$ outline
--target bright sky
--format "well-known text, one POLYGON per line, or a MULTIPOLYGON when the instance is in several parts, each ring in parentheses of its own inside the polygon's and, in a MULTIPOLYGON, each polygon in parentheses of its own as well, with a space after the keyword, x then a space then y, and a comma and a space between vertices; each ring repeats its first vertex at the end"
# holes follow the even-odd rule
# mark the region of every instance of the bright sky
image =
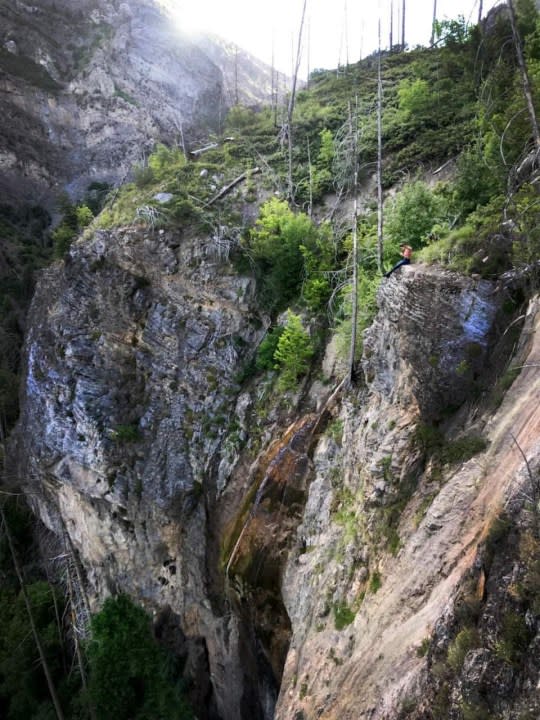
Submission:
MULTIPOLYGON (((273 48, 276 68, 292 75, 293 44, 295 54, 303 0, 161 0, 164 4, 168 4, 179 28, 186 32, 201 30, 217 34, 234 43, 271 65, 273 48)), ((383 48, 389 45, 391 2, 394 9, 393 36, 395 44, 400 40, 402 0, 307 0, 303 53, 302 76, 307 74, 309 45, 309 69, 322 68, 330 69, 366 56, 377 48, 377 18, 381 16, 381 44, 383 48)), ((406 0, 405 41, 411 47, 420 44, 429 44, 433 14, 434 0, 406 0)), ((437 0, 437 19, 455 19, 461 14, 471 22, 477 23, 480 0, 437 0)), ((483 0, 483 15, 502 0, 483 0)))

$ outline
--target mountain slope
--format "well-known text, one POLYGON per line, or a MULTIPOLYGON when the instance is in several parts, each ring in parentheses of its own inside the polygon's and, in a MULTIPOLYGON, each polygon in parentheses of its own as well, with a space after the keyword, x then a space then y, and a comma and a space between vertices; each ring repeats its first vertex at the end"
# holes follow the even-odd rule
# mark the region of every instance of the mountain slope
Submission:
MULTIPOLYGON (((172 666, 201 720, 313 720, 318 717, 432 720, 530 720, 537 717, 540 629, 540 517, 538 383, 538 170, 529 146, 530 124, 521 109, 523 99, 504 10, 488 35, 453 24, 442 47, 384 54, 384 182, 410 177, 387 192, 382 270, 392 267, 404 239, 414 245, 414 262, 385 279, 377 262, 377 220, 370 167, 376 151, 376 62, 371 57, 342 73, 317 73, 310 90, 298 94, 291 162, 271 111, 237 107, 228 115, 225 135, 188 160, 179 149, 160 146, 140 173, 110 196, 104 209, 38 279, 22 357, 21 413, 6 458, 6 481, 15 478, 33 506, 41 538, 62 538, 63 552, 80 571, 75 582, 97 612, 109 595, 127 594, 153 616, 156 636, 173 652, 172 666), (357 155, 363 166, 357 288, 353 288, 352 176, 357 155), (350 352, 353 298, 360 300, 356 347, 350 352), (514 172, 525 153, 529 175, 514 172)), ((529 65, 540 62, 533 15, 529 24, 529 65)), ((153 701, 151 691, 141 676, 130 678, 142 704, 153 701)), ((32 83, 64 83, 51 64, 48 80, 34 68, 32 83)), ((91 60, 94 82, 106 89, 109 74, 91 60)), ((134 3, 109 6, 130 14, 134 3)), ((155 10, 143 3, 140 17, 155 10)))
MULTIPOLYGON (((230 77, 230 58, 218 42, 205 38, 193 39, 180 33, 152 0, 124 2, 102 0, 73 3, 45 1, 36 6, 14 0, 7 0, 0 7, 0 105, 4 119, 0 150, 1 161, 0 188, 4 199, 41 201, 46 197, 48 203, 65 188, 71 195, 79 198, 92 180, 116 183, 124 178, 135 161, 142 161, 158 140, 173 144, 219 128, 232 101, 223 77, 230 77)), ((239 97, 257 103, 268 99, 270 69, 241 53, 237 62, 239 97)))

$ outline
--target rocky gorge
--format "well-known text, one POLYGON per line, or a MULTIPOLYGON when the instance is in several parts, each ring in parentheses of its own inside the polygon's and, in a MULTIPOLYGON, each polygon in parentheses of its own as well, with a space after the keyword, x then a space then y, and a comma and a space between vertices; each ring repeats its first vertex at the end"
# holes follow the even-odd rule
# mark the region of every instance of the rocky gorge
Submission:
MULTIPOLYGON (((484 569, 483 548, 490 525, 505 508, 522 533, 528 525, 522 499, 529 479, 523 455, 532 469, 538 461, 537 301, 529 307, 515 364, 524 367, 499 409, 489 417, 470 395, 489 358, 500 354, 502 289, 490 282, 469 280, 445 271, 415 265, 380 287, 378 316, 365 338, 364 361, 366 384, 359 392, 339 387, 339 376, 306 385, 298 405, 275 413, 254 387, 238 384, 238 372, 263 337, 265 320, 255 308, 252 283, 215 254, 208 239, 126 227, 75 244, 65 261, 45 272, 34 298, 25 352, 27 372, 22 412, 14 447, 18 471, 36 513, 55 534, 67 532, 85 570, 91 596, 97 601, 111 593, 127 592, 165 622, 167 632, 182 638, 200 717, 251 718, 276 717, 398 717, 404 700, 435 686, 429 660, 415 652, 428 638, 436 651, 449 642, 454 605, 464 584, 484 573, 482 602, 504 603, 504 584, 484 569), (428 422, 439 421, 451 401, 463 407, 459 433, 485 437, 484 448, 470 460, 430 468, 421 434, 428 422), (394 509, 397 544, 389 548, 384 529, 394 509)), ((536 680, 525 675, 520 707, 535 707, 536 680)), ((538 640, 538 627, 531 627, 531 652, 538 640)))
MULTIPOLYGON (((85 0, 76 5, 46 0, 38 5, 12 0, 0 6, 0 101, 6 120, 0 139, 0 189, 8 209, 28 200, 52 209, 63 191, 76 201, 93 180, 119 185, 96 216, 57 257, 39 271, 24 326, 24 344, 12 367, 20 374, 20 412, 4 448, 2 419, 3 494, 24 495, 32 513, 31 565, 54 586, 68 585, 71 619, 57 622, 70 648, 90 642, 92 622, 110 598, 125 597, 147 613, 146 622, 163 648, 198 720, 534 720, 540 715, 540 305, 534 223, 519 225, 537 204, 535 157, 530 188, 505 199, 503 209, 485 198, 488 233, 479 214, 435 254, 439 234, 455 232, 458 186, 430 189, 448 166, 449 184, 460 171, 455 146, 421 165, 422 180, 411 182, 416 200, 399 223, 399 242, 419 206, 430 221, 414 239, 430 252, 386 278, 376 264, 372 203, 375 180, 366 170, 360 194, 362 254, 358 295, 367 307, 356 358, 345 360, 351 338, 348 298, 332 316, 331 308, 351 271, 351 199, 335 185, 351 116, 337 129, 335 97, 349 93, 352 74, 320 76, 321 106, 306 91, 290 158, 305 174, 288 206, 284 136, 272 111, 258 108, 269 94, 269 69, 217 39, 190 38, 174 31, 152 0, 85 0), (286 385, 275 352, 294 308, 309 359, 286 385), (219 137, 231 104, 239 135, 219 137), (195 158, 182 145, 200 139, 206 150, 195 158), (276 339, 269 362, 260 362, 270 337, 276 339)), ((10 307, 14 275, 11 225, 0 225, 1 306, 10 307)), ((388 53, 388 88, 411 89, 401 77, 408 53, 388 53)), ((400 133, 417 137, 397 99, 389 112, 400 133)), ((0 635, 0 715, 5 707, 6 648, 0 635)), ((434 56, 427 61, 457 77, 453 55, 434 56)), ((386 255, 398 252, 391 228, 394 204, 388 211, 386 255)), ((431 142, 447 131, 426 123, 431 142)), ((134 693, 144 694, 145 679, 133 678, 134 693)), ((0 365, 0 401, 7 381, 0 365)), ((369 57, 358 76, 374 67, 369 57)), ((388 200, 401 191, 387 186, 388 200)))

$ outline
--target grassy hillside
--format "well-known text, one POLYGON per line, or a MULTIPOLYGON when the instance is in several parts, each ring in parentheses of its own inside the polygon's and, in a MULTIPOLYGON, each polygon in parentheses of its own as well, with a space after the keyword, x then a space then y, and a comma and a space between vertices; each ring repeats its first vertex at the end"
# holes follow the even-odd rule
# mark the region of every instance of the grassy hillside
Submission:
MULTIPOLYGON (((185 156, 179 148, 158 147, 146 163, 134 169, 133 182, 122 188, 94 223, 100 228, 136 223, 154 228, 167 226, 205 235, 243 271, 254 272, 259 281, 261 308, 276 315, 289 307, 325 324, 328 317, 346 341, 350 334, 352 255, 350 203, 355 152, 363 188, 373 182, 377 156, 377 78, 379 57, 375 54, 356 64, 336 71, 315 71, 307 88, 298 93, 292 123, 292 197, 289 188, 286 107, 268 107, 256 111, 239 106, 230 110, 222 137, 209 138, 207 149, 185 156)), ((390 268, 399 257, 399 243, 412 244, 417 258, 492 279, 511 269, 523 270, 528 286, 537 286, 538 212, 532 122, 527 107, 508 15, 503 7, 480 26, 468 27, 463 20, 440 22, 434 47, 381 53, 384 214, 384 269, 390 268)), ((376 260, 377 226, 376 196, 363 193, 358 223, 360 280, 359 331, 371 321, 380 273, 376 260)), ((519 28, 534 94, 540 82, 540 48, 537 13, 531 0, 518 2, 519 28)))
MULTIPOLYGON (((307 88, 298 93, 293 119, 292 181, 294 197, 289 197, 285 107, 230 110, 222 136, 207 139, 215 147, 186 158, 179 148, 158 147, 149 160, 133 170, 132 182, 114 193, 93 227, 105 227, 135 223, 155 228, 166 225, 207 234, 244 270, 249 266, 261 280, 261 302, 276 313, 293 304, 325 317, 330 302, 332 320, 346 327, 350 304, 351 226, 335 199, 344 207, 351 192, 352 136, 356 135, 361 183, 368 184, 375 172, 377 144, 377 84, 378 54, 337 71, 315 71, 307 88), (221 190, 246 173, 234 190, 216 199, 221 190), (257 209, 270 195, 283 203, 261 210, 257 209), (170 199, 156 198, 157 193, 170 193, 170 199)), ((387 270, 397 260, 399 242, 409 242, 422 259, 493 279, 506 269, 529 267, 539 255, 537 196, 532 134, 507 13, 500 9, 481 26, 468 27, 463 20, 440 22, 434 47, 381 53, 382 97, 383 184, 388 195, 384 209, 384 265, 387 270), (436 170, 448 163, 453 172, 437 174, 436 170)), ((8 427, 16 416, 16 400, 9 388, 13 379, 33 273, 53 252, 59 258, 93 215, 83 208, 63 203, 63 220, 52 234, 6 207, 2 222, 2 301, 8 310, 3 317, 0 408, 8 427)), ((362 309, 361 326, 369 322, 379 275, 376 260, 376 195, 364 197, 359 222, 362 309)), ((517 2, 520 32, 534 95, 540 81, 540 44, 537 13, 531 0, 517 2)), ((538 281, 533 267, 527 276, 533 285, 538 281)))

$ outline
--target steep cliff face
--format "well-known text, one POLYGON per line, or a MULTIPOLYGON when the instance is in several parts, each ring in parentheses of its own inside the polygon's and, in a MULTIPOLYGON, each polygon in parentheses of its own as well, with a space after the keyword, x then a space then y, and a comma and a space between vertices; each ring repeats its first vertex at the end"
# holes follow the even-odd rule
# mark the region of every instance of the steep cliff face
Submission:
POLYGON ((170 608, 177 634, 184 632, 201 707, 222 717, 234 717, 239 704, 246 718, 253 711, 251 698, 241 699, 243 689, 257 682, 245 682, 240 660, 238 620, 226 610, 224 598, 213 597, 212 570, 218 563, 208 546, 218 494, 219 461, 232 456, 242 430, 238 425, 235 439, 228 431, 233 418, 238 388, 235 377, 245 364, 244 349, 256 345, 264 329, 251 308, 252 282, 238 276, 211 254, 208 243, 193 237, 180 237, 133 228, 96 234, 91 241, 75 244, 65 262, 50 268, 42 279, 31 310, 32 327, 28 335, 25 398, 17 443, 22 478, 33 496, 35 509, 57 535, 67 531, 81 556, 94 598, 121 591, 130 593, 150 609, 170 608), (205 689, 212 673, 214 688, 205 689))
MULTIPOLYGON (((229 59, 207 39, 197 41, 181 33, 153 0, 82 0, 76 3, 48 0, 35 5, 17 0, 10 0, 0 8, 0 106, 3 118, 3 128, 0 143, 0 191, 7 200, 43 202, 66 187, 71 194, 80 196, 91 180, 117 182, 123 178, 134 163, 141 160, 156 141, 180 142, 182 132, 186 138, 218 128, 231 99, 224 89, 224 73, 228 75, 229 59)), ((238 90, 244 98, 243 78, 250 77, 249 97, 256 102, 268 99, 269 69, 241 55, 238 90)))
MULTIPOLYGON (((531 308, 519 362, 525 368, 490 421, 482 409, 483 380, 501 332, 501 292, 496 285, 421 266, 407 268, 379 289, 380 312, 365 339, 365 387, 328 400, 332 391, 316 381, 303 396, 302 411, 277 410, 267 387, 240 385, 239 375, 264 333, 265 320, 256 314, 251 279, 240 277, 214 252, 211 238, 131 227, 97 234, 74 245, 64 263, 55 264, 41 279, 33 305, 25 353, 27 369, 21 416, 11 454, 37 514, 56 534, 68 533, 80 557, 96 604, 110 592, 126 591, 157 614, 159 634, 184 652, 199 717, 230 719, 399 717, 412 697, 439 698, 442 684, 457 708, 477 675, 497 659, 494 641, 475 645, 462 673, 442 680, 433 669, 456 635, 454 604, 466 581, 484 572, 481 599, 487 627, 501 606, 490 588, 500 593, 506 565, 480 559, 483 538, 492 519, 504 504, 512 508, 513 538, 504 545, 506 556, 519 564, 518 539, 530 532, 520 493, 529 480, 518 445, 535 469, 539 453, 538 374, 526 368, 537 366, 537 305, 531 308), (459 446, 456 429, 464 424, 466 437, 483 436, 490 445, 466 463, 443 451, 459 446), (458 424, 444 416, 444 409, 464 402, 458 424), (443 430, 454 440, 444 447, 443 430)), ((512 687, 528 687, 514 703, 510 692, 504 709, 520 708, 532 695, 538 639, 538 618, 530 611, 526 639, 532 649, 530 674, 513 669, 512 687)))
POLYGON ((492 283, 476 283, 439 271, 410 267, 399 280, 383 285, 379 293, 380 312, 366 336, 365 366, 368 386, 357 398, 348 397, 339 416, 344 428, 340 445, 326 435, 314 454, 315 470, 296 547, 289 560, 283 583, 285 604, 291 620, 292 636, 276 718, 390 718, 535 717, 538 713, 538 679, 539 663, 538 570, 525 547, 537 547, 538 479, 540 423, 537 331, 540 320, 537 301, 531 304, 516 365, 523 370, 493 416, 473 388, 477 372, 488 373, 485 351, 490 351, 500 298, 492 283), (488 446, 479 441, 474 458, 465 453, 425 452, 436 429, 431 424, 449 404, 458 405, 463 399, 461 440, 447 441, 446 450, 462 448, 481 434, 488 446))

